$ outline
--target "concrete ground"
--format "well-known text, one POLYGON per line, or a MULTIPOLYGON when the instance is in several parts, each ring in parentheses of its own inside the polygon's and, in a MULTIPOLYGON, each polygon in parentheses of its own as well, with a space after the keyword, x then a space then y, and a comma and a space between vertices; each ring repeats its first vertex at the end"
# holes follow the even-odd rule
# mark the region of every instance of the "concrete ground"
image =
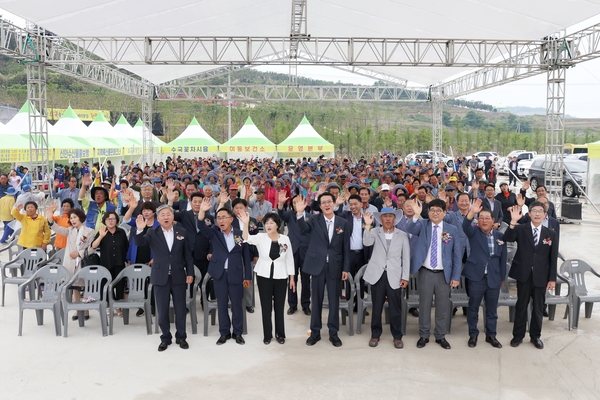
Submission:
MULTIPOLYGON (((114 336, 102 337, 98 315, 94 314, 83 329, 70 320, 69 338, 55 337, 51 315, 47 312, 44 326, 37 326, 33 311, 25 311, 23 337, 18 337, 18 306, 15 287, 10 284, 7 288, 5 307, 0 309, 0 398, 1 399, 191 399, 195 398, 228 399, 240 396, 245 399, 345 398, 498 399, 600 399, 600 305, 596 306, 591 320, 583 318, 583 306, 578 330, 569 331, 562 317, 564 306, 558 306, 555 321, 544 320, 542 338, 546 348, 538 350, 526 340, 518 349, 510 347, 512 325, 508 320, 507 307, 499 309, 498 339, 505 346, 498 350, 485 343, 482 332, 477 348, 469 349, 466 319, 460 312, 453 318, 452 333, 446 337, 453 349, 444 350, 432 340, 424 349, 417 349, 418 331, 417 318, 409 317, 404 350, 394 350, 388 326, 384 326, 382 340, 377 348, 368 348, 370 334, 369 317, 361 335, 348 336, 347 326, 341 326, 340 336, 344 346, 335 349, 327 340, 325 329, 324 340, 309 348, 305 343, 310 318, 300 313, 286 317, 287 342, 282 346, 274 341, 268 346, 263 345, 260 309, 248 316, 249 331, 244 347, 231 341, 217 347, 218 327, 210 326, 208 337, 202 336, 202 314, 199 310, 199 335, 192 335, 188 318, 189 351, 172 344, 166 352, 158 353, 159 335, 146 335, 144 319, 133 317, 129 326, 124 326, 121 318, 115 318, 114 336)), ((600 271, 600 217, 591 206, 585 205, 583 225, 561 225, 561 252, 568 258, 582 258, 600 271)), ((600 279, 589 279, 590 292, 600 293, 600 279)))

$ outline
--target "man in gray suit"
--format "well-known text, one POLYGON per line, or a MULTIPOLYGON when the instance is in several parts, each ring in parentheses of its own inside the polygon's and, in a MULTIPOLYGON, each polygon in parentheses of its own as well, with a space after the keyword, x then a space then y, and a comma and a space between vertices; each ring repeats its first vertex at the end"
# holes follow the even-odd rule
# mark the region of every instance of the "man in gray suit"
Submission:
POLYGON ((371 328, 372 334, 369 343, 369 347, 377 347, 382 331, 382 323, 381 318, 386 296, 388 300, 391 319, 390 324, 394 347, 399 350, 404 347, 402 339, 402 318, 401 309, 402 289, 407 287, 410 273, 410 247, 408 235, 395 227, 396 219, 402 217, 402 211, 385 207, 379 212, 375 214, 383 226, 371 229, 374 217, 371 213, 366 212, 364 216, 365 226, 363 237, 364 246, 373 246, 373 252, 363 276, 365 281, 371 285, 371 291, 373 307, 373 314, 371 322, 371 328))

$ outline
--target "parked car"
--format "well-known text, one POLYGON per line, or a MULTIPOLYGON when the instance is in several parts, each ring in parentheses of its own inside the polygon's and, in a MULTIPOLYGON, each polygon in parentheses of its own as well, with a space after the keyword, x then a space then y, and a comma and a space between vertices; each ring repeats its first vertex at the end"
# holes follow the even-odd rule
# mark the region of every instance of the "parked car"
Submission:
POLYGON ((483 152, 478 152, 473 154, 479 161, 479 168, 484 168, 484 161, 488 155, 492 161, 493 161, 498 158, 499 158, 498 153, 489 151, 481 151, 483 152))
POLYGON ((565 159, 575 159, 588 162, 588 153, 577 153, 573 154, 565 155, 565 159))
MULTIPOLYGON (((587 183, 587 162, 570 158, 564 158, 563 161, 564 170, 570 173, 563 172, 563 195, 570 197, 578 196, 581 194, 578 185, 585 191, 587 183)), ((545 157, 540 156, 535 159, 529 169, 529 177, 532 191, 535 190, 540 183, 545 182, 545 174, 546 162, 545 157)))
POLYGON ((454 162, 453 158, 450 157, 440 152, 435 152, 430 150, 425 152, 425 153, 430 154, 431 158, 431 159, 436 158, 437 160, 444 161, 445 164, 450 168, 452 167, 454 162))
POLYGON ((537 156, 537 152, 531 151, 527 151, 525 152, 521 152, 516 155, 518 164, 517 167, 517 175, 520 177, 528 177, 527 173, 528 169, 531 165, 532 159, 537 156))

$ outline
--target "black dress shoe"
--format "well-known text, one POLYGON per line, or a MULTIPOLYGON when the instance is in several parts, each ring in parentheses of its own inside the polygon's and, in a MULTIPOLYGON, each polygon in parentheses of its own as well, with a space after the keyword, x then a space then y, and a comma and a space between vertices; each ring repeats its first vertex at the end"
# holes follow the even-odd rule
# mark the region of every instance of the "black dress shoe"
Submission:
POLYGON ((549 314, 547 310, 543 310, 543 317, 549 317, 549 314))
POLYGON ((302 308, 302 312, 303 311, 305 315, 310 316, 311 314, 311 309, 308 307, 304 307, 306 308, 302 308))
POLYGON ((176 344, 177 344, 183 349, 189 349, 189 345, 185 339, 176 339, 176 344))
POLYGON ((297 307, 290 307, 287 311, 287 315, 292 315, 297 311, 297 307))
POLYGON ((276 339, 279 344, 284 344, 285 342, 285 337, 279 336, 277 334, 276 339))
POLYGON ((458 309, 457 307, 454 307, 452 312, 452 316, 453 316, 457 313, 458 309))
POLYGON ((486 342, 491 344, 493 348, 502 348, 502 344, 497 340, 495 336, 486 336, 486 342))
POLYGON ((90 319, 90 316, 89 315, 85 315, 84 317, 84 321, 85 319, 86 321, 90 319))
POLYGON ((421 337, 418 341, 417 344, 417 348, 421 348, 425 347, 425 345, 430 341, 428 340, 430 339, 421 337))
POLYGON ((255 310, 253 306, 246 306, 246 311, 249 313, 254 313, 255 310))
MULTIPOLYGON (((473 348, 476 347, 477 344, 478 336, 470 336, 468 342, 468 346, 469 348, 473 348)), ((486 340, 487 342, 487 339, 486 340)))
POLYGON ((229 332, 228 334, 224 336, 220 336, 220 337, 216 343, 217 345, 221 345, 226 343, 227 340, 231 339, 232 336, 229 332))
POLYGON ((306 343, 307 345, 312 346, 316 344, 317 342, 321 340, 321 336, 319 335, 314 336, 312 335, 307 338, 306 343))
POLYGON ((450 345, 445 338, 441 338, 443 339, 436 339, 436 343, 437 343, 444 349, 451 349, 451 347, 450 345))
POLYGON ((158 347, 158 351, 160 352, 165 351, 168 347, 168 346, 172 344, 172 342, 170 339, 169 341, 163 342, 162 341, 158 347))
POLYGON ((136 313, 136 317, 140 317, 144 315, 145 311, 144 313, 144 309, 140 308, 139 308, 136 313))
POLYGON ((263 342, 265 345, 269 345, 271 341, 270 337, 269 339, 264 339, 263 342))
POLYGON ((76 312, 76 314, 72 316, 72 319, 73 321, 77 321, 78 319, 78 315, 76 312))
POLYGON ((234 335, 235 341, 236 343, 240 345, 244 345, 245 344, 245 340, 243 339, 242 335, 234 335))
POLYGON ((511 347, 517 347, 522 343, 522 339, 520 339, 513 338, 510 342, 511 347))
POLYGON ((544 348, 544 345, 542 341, 538 338, 532 338, 530 341, 536 348, 541 350, 542 349, 544 348))
POLYGON ((339 338, 338 336, 333 336, 335 337, 330 337, 329 340, 333 345, 335 347, 340 347, 342 346, 342 342, 339 338))
POLYGON ((415 308, 411 308, 410 307, 409 312, 413 317, 419 317, 419 311, 415 308))

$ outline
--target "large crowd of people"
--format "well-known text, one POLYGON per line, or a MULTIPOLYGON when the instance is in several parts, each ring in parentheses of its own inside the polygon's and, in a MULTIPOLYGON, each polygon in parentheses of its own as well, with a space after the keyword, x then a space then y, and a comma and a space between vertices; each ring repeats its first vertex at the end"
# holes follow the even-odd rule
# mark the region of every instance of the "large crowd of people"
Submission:
MULTIPOLYGON (((365 267, 356 296, 364 296, 367 284, 373 300, 369 346, 377 346, 383 333, 381 315, 385 301, 389 302, 391 334, 394 348, 403 348, 402 295, 413 278, 419 292, 419 307, 409 312, 419 318, 417 348, 427 346, 432 330, 436 343, 446 350, 452 348, 446 337, 454 312, 449 294, 464 281, 470 298, 467 310, 469 348, 477 346, 479 305, 485 299, 485 341, 498 349, 503 346, 496 338, 497 305, 500 289, 509 276, 517 281, 518 299, 511 346, 518 346, 524 337, 531 302, 530 340, 536 348, 543 348, 541 337, 545 290, 554 288, 560 227, 543 185, 537 185, 534 197, 527 197, 528 181, 519 188, 498 180, 495 165, 488 159, 480 169, 478 160, 457 159, 452 168, 446 164, 407 160, 386 152, 374 158, 316 158, 280 159, 251 157, 246 159, 196 158, 179 157, 147 165, 121 162, 120 168, 110 164, 56 165, 45 216, 37 212, 45 193, 33 193, 28 174, 22 167, 0 175, 0 216, 4 224, 3 244, 11 236, 15 218, 21 223, 19 246, 47 248, 52 230, 57 233, 53 246, 66 249, 64 264, 72 275, 80 268, 82 259, 94 251, 100 251, 100 262, 115 278, 128 264, 143 263, 152 267, 153 305, 162 333, 158 351, 165 351, 172 342, 169 319, 169 301, 175 308, 176 342, 181 348, 189 349, 185 328, 186 285, 194 282, 194 266, 214 278, 205 295, 218 299, 219 346, 231 339, 243 345, 243 311, 254 312, 251 282, 255 271, 263 323, 263 343, 285 343, 284 309, 287 296, 287 316, 301 311, 310 318, 310 334, 305 344, 313 346, 321 339, 323 302, 328 294, 327 334, 332 345, 339 348, 339 302, 343 293, 348 294, 347 279, 365 267), (507 268, 507 246, 518 246, 513 260, 507 268), (435 311, 433 330, 431 320, 432 306, 435 311)), ((128 295, 125 281, 116 286, 114 295, 118 300, 128 295)))

